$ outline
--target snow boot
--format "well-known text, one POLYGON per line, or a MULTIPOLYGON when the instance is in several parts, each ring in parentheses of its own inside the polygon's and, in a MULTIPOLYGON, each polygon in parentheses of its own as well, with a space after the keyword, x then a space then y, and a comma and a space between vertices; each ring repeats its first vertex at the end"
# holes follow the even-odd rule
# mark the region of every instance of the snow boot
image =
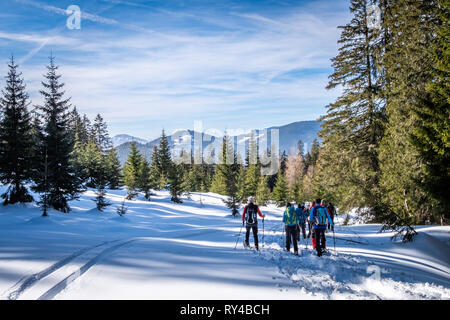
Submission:
POLYGON ((318 257, 321 257, 324 251, 323 248, 320 248, 320 243, 319 246, 316 247, 316 249, 318 257))

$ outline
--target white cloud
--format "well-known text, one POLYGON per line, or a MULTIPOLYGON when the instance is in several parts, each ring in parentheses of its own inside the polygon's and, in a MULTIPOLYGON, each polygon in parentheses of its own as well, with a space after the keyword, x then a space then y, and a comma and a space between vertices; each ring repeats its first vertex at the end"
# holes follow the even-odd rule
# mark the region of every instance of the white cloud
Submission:
MULTIPOLYGON (((235 30, 200 35, 192 31, 176 29, 166 33, 156 32, 150 36, 146 32, 106 34, 92 32, 80 33, 80 37, 75 39, 60 37, 47 38, 34 35, 9 35, 9 39, 37 42, 50 41, 58 62, 58 55, 63 56, 65 61, 61 68, 68 95, 73 97, 72 101, 82 112, 103 114, 106 120, 112 123, 130 122, 147 119, 169 121, 174 118, 197 119, 235 118, 237 123, 260 117, 270 120, 270 113, 291 112, 298 105, 298 111, 288 119, 295 120, 304 112, 314 116, 322 112, 317 110, 311 111, 308 107, 319 104, 325 106, 337 93, 326 91, 327 73, 309 74, 308 70, 330 68, 329 60, 336 50, 336 41, 339 34, 336 26, 342 23, 342 16, 329 14, 326 19, 302 10, 274 18, 252 13, 232 13, 253 23, 252 32, 235 30), (68 63, 68 56, 74 62, 68 63)), ((29 89, 34 91, 33 97, 36 103, 40 98, 37 94, 45 67, 26 64, 24 73, 29 83, 29 89)))

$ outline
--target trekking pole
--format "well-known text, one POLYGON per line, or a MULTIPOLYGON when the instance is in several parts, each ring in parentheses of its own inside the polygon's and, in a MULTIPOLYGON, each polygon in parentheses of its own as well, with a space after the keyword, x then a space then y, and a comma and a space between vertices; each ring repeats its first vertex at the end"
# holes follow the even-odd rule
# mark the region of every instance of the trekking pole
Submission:
POLYGON ((240 230, 238 237, 236 242, 234 250, 235 249, 236 249, 240 236, 240 235, 242 231, 243 225, 245 224, 242 224, 240 230))
POLYGON ((334 250, 336 255, 337 255, 336 248, 336 240, 335 235, 334 226, 333 224, 332 231, 333 229, 333 234, 334 246, 334 250))
POLYGON ((336 248, 335 233, 333 228, 333 232, 334 246, 334 250, 336 254, 336 248))
POLYGON ((264 248, 264 243, 265 245, 264 238, 264 217, 263 220, 263 236, 262 241, 263 239, 263 243, 262 247, 264 248))

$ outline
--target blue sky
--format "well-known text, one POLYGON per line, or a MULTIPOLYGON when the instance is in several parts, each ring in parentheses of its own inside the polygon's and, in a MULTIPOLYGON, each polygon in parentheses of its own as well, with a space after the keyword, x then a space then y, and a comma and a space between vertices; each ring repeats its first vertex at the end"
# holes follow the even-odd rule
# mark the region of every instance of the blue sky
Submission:
POLYGON ((331 71, 330 60, 337 52, 339 32, 336 26, 346 24, 350 17, 347 0, 317 1, 242 1, 194 1, 82 0, 57 1, 43 0, 7 0, 0 3, 0 73, 6 76, 8 58, 14 54, 24 75, 33 104, 40 104, 40 85, 51 50, 55 56, 72 104, 91 118, 100 112, 108 123, 111 135, 126 133, 145 138, 155 138, 163 128, 170 132, 179 128, 193 128, 195 119, 202 121, 205 129, 214 128, 220 130, 247 130, 285 124, 296 121, 315 119, 326 112, 325 106, 336 98, 340 91, 326 91, 327 78, 331 71), (69 16, 64 12, 69 5, 78 5, 82 12, 80 30, 70 30, 65 26, 69 16))

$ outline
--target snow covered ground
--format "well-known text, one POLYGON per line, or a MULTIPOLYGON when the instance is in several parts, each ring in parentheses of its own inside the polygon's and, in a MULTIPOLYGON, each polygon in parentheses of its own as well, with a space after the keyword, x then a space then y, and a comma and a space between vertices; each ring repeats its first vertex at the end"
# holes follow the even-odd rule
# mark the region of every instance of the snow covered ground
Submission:
POLYGON ((107 196, 112 205, 102 214, 95 209, 94 192, 88 191, 71 204, 73 211, 68 215, 51 210, 49 217, 43 218, 36 204, 0 206, 0 299, 7 299, 264 299, 450 299, 450 227, 418 227, 419 235, 413 243, 404 244, 391 242, 389 233, 378 234, 379 225, 337 226, 335 248, 332 233, 327 233, 327 245, 331 254, 318 258, 309 243, 301 239, 300 256, 283 251, 284 243, 281 219, 283 210, 273 206, 263 207, 261 211, 266 214, 265 225, 260 224, 261 252, 242 248, 243 232, 235 248, 242 220, 233 218, 218 194, 193 194, 181 204, 172 203, 167 192, 161 191, 148 202, 142 197, 127 202, 128 212, 123 218, 115 213, 124 197, 125 190, 109 190, 107 196))

